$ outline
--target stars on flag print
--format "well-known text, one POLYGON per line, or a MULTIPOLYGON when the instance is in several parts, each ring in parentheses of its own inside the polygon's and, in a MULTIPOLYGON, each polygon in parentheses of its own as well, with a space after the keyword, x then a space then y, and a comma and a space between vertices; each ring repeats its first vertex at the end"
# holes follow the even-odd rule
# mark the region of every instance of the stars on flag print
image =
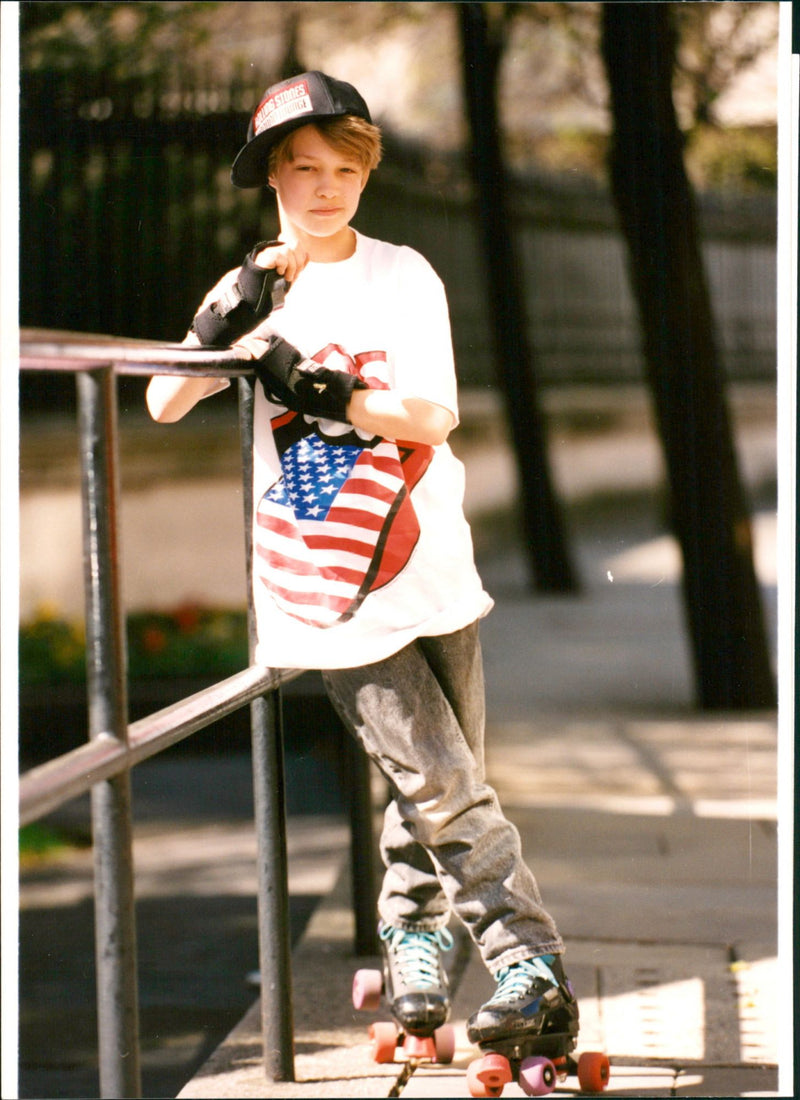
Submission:
POLYGON ((392 581, 407 564, 419 537, 419 525, 409 494, 433 457, 431 447, 397 443, 379 438, 366 443, 350 432, 345 443, 319 435, 316 424, 290 412, 274 421, 274 434, 281 460, 282 476, 264 495, 256 511, 254 573, 285 613, 316 627, 329 627, 351 618, 368 594, 392 581))

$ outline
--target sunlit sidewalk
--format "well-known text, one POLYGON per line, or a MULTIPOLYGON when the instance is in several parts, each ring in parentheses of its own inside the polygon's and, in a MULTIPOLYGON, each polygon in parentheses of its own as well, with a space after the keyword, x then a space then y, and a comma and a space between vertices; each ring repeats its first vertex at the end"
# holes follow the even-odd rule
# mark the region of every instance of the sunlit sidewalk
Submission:
MULTIPOLYGON (((613 1064, 608 1096, 694 1096, 778 1095, 779 1038, 788 1032, 779 1015, 781 996, 776 933, 776 858, 775 725, 772 718, 647 717, 608 713, 604 716, 496 721, 490 731, 489 774, 508 813, 520 829, 524 849, 567 944, 567 969, 579 995, 582 1023, 579 1050, 605 1050, 613 1064)), ((291 1096, 467 1096, 466 1067, 477 1056, 464 1037, 464 1021, 491 992, 492 982, 474 950, 466 946, 467 964, 460 972, 452 1011, 458 1039, 455 1061, 448 1066, 375 1065, 366 1029, 373 1016, 357 1014, 349 1001, 353 970, 371 961, 353 958, 346 864, 336 887, 315 914, 294 957, 296 1082, 268 1085, 262 1071, 258 1005, 179 1095, 183 1098, 291 1096)), ((518 1085, 507 1085, 503 1095, 524 1096, 518 1085)))

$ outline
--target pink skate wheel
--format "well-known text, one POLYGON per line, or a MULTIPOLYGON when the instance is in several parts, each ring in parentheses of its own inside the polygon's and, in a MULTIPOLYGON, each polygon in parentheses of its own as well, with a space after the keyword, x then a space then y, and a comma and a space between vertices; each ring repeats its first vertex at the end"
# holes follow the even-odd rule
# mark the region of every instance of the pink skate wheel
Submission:
POLYGON ((532 1056, 524 1059, 520 1065, 519 1084, 527 1096, 541 1096, 549 1094, 554 1090, 557 1080, 556 1068, 550 1060, 542 1056, 532 1056))
POLYGON ((608 1085, 610 1074, 610 1065, 608 1057, 604 1053, 594 1052, 585 1052, 580 1056, 578 1064, 578 1079, 582 1092, 602 1092, 608 1085))
POLYGON ((359 969, 354 976, 352 990, 352 1002, 355 1010, 376 1012, 379 1007, 383 984, 383 976, 379 970, 359 969))
POLYGON ((405 1055, 410 1061, 419 1062, 430 1062, 432 1063, 436 1061, 436 1046, 433 1037, 429 1036, 425 1037, 411 1034, 407 1034, 404 1039, 402 1044, 405 1055))
POLYGON ((445 1024, 434 1032, 434 1037, 436 1056, 436 1062, 443 1065, 452 1063, 455 1054, 456 1042, 455 1030, 451 1024, 445 1024))
POLYGON ((472 1097, 498 1097, 502 1095, 503 1087, 513 1079, 508 1059, 501 1055, 494 1053, 489 1053, 480 1059, 471 1063, 468 1068, 467 1083, 472 1097))
POLYGON ((398 1030, 395 1024, 390 1022, 377 1022, 370 1025, 369 1036, 372 1041, 372 1057, 375 1062, 381 1064, 392 1063, 395 1059, 398 1036, 398 1030))

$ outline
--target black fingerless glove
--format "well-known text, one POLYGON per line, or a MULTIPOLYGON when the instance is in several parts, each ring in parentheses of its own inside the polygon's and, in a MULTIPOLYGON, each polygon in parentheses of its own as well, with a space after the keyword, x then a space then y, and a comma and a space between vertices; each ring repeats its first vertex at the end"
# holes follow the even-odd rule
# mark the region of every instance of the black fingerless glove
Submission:
POLYGON ((294 411, 325 419, 329 419, 348 423, 347 406, 354 390, 370 388, 364 381, 349 373, 324 367, 305 357, 293 346, 280 336, 269 336, 269 348, 253 365, 256 375, 261 382, 268 397, 294 411))
POLYGON ((277 240, 258 243, 244 259, 235 283, 219 299, 197 313, 192 324, 192 330, 204 346, 227 347, 237 339, 254 328, 257 323, 269 315, 274 307, 281 303, 288 284, 272 269, 261 268, 255 262, 255 258, 264 248, 280 244, 277 240))

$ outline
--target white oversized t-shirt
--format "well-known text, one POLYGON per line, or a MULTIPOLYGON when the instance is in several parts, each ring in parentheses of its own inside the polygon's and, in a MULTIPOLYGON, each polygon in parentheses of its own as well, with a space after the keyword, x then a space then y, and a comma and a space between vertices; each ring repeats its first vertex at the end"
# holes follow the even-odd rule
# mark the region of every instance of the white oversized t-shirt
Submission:
MULTIPOLYGON (((318 669, 356 667, 388 657, 419 636, 448 634, 485 615, 493 605, 475 570, 471 534, 463 513, 464 470, 446 443, 436 447, 372 437, 346 424, 299 415, 269 401, 257 384, 254 415, 254 479, 253 584, 258 639, 255 661, 269 667, 318 669)), ((444 286, 428 262, 414 250, 357 235, 354 255, 337 263, 308 263, 286 296, 284 302, 253 333, 276 332, 318 363, 355 374, 374 387, 386 388, 444 406, 458 419, 455 370, 444 286)))

